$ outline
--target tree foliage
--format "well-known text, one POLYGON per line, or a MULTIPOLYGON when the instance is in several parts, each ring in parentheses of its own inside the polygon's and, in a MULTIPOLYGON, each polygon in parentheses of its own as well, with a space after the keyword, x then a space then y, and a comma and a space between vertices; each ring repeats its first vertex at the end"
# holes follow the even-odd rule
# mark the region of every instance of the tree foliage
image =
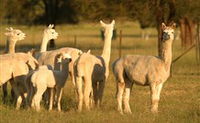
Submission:
POLYGON ((0 9, 1 11, 0 16, 5 24, 6 23, 32 24, 39 23, 37 24, 47 23, 45 24, 52 23, 77 23, 80 21, 93 21, 105 18, 111 19, 116 18, 116 19, 125 18, 137 20, 140 22, 142 28, 145 28, 149 26, 156 26, 158 22, 157 17, 162 17, 163 21, 171 20, 171 18, 177 22, 182 18, 187 17, 195 21, 199 20, 200 16, 200 0, 0 0, 1 7, 0 9))

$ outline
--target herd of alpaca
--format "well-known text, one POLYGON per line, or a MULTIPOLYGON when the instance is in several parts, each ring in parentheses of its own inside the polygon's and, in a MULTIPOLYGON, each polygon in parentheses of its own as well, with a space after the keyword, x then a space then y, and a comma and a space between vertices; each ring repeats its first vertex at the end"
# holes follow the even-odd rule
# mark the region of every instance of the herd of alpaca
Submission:
MULTIPOLYGON (((113 20, 110 24, 106 24, 102 21, 99 22, 104 30, 104 47, 101 56, 96 56, 90 53, 90 49, 87 53, 75 48, 66 47, 54 50, 47 51, 47 45, 50 39, 57 39, 58 33, 53 29, 53 25, 49 25, 44 31, 41 45, 40 52, 30 51, 27 53, 15 53, 15 44, 19 41, 25 39, 25 34, 21 30, 10 28, 6 28, 7 32, 5 34, 7 37, 7 49, 5 54, 0 55, 0 84, 3 88, 3 99, 4 103, 7 93, 7 83, 10 83, 16 103, 16 109, 19 109, 22 104, 32 107, 37 111, 40 111, 40 103, 44 95, 46 95, 45 101, 47 101, 49 105, 49 110, 52 110, 53 105, 56 104, 58 111, 61 111, 61 99, 64 87, 69 74, 70 76, 78 97, 78 111, 81 112, 84 103, 87 110, 90 110, 94 103, 95 106, 101 106, 105 84, 109 74, 109 66, 111 51, 111 45, 113 32, 115 21, 113 20)), ((172 56, 172 45, 174 38, 174 33, 175 25, 174 23, 168 26, 162 23, 162 51, 159 56, 126 55, 114 61, 112 65, 112 69, 116 80, 118 109, 121 114, 126 113, 132 113, 129 104, 129 100, 132 87, 134 83, 143 86, 150 86, 151 98, 151 111, 154 113, 158 112, 158 104, 160 99, 160 95, 164 82, 169 78, 172 56), (124 111, 122 107, 122 100, 124 104, 124 111)))

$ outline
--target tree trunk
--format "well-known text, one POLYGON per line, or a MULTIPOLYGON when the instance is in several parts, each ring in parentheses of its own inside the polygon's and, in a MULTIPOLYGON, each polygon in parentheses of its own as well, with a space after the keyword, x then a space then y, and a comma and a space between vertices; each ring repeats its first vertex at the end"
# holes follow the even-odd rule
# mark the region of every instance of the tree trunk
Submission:
POLYGON ((181 41, 182 47, 187 48, 193 44, 194 43, 194 39, 195 35, 194 37, 195 31, 195 23, 193 21, 186 17, 185 17, 181 19, 180 20, 180 27, 181 37, 181 41))
MULTIPOLYGON (((56 22, 56 17, 58 5, 58 0, 43 0, 45 7, 46 22, 47 27, 49 24, 54 24, 54 28, 55 30, 56 22)), ((56 47, 55 42, 55 40, 53 39, 51 40, 50 40, 49 44, 49 48, 54 48, 56 47)))

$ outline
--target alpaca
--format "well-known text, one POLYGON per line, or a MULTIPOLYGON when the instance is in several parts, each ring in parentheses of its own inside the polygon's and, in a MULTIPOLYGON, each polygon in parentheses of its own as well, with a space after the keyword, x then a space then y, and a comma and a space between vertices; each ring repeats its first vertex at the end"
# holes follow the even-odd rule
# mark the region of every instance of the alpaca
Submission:
MULTIPOLYGON (((25 32, 24 34, 21 30, 15 29, 14 30, 11 26, 10 28, 6 28, 7 32, 5 34, 8 38, 7 37, 7 42, 6 49, 5 53, 15 53, 15 46, 16 42, 24 39, 25 37, 25 32)), ((3 93, 3 101, 5 104, 5 100, 7 96, 7 83, 6 83, 2 85, 3 89, 2 87, 3 93)), ((12 97, 14 97, 13 91, 11 91, 12 93, 12 97)))
POLYGON ((19 109, 22 101, 23 98, 24 100, 24 93, 26 90, 26 88, 24 84, 24 80, 26 75, 29 71, 27 64, 28 64, 33 68, 31 69, 35 69, 38 64, 37 60, 33 58, 31 54, 21 53, 11 53, 13 54, 8 54, 0 55, 0 86, 4 84, 8 81, 10 81, 10 83, 17 99, 16 108, 17 109, 19 109))
POLYGON ((58 111, 61 111, 61 107, 60 103, 62 94, 63 88, 66 82, 68 75, 68 70, 69 62, 71 61, 71 57, 69 54, 65 54, 61 53, 56 56, 57 62, 61 64, 62 68, 59 72, 59 70, 49 70, 47 66, 40 66, 39 69, 34 72, 33 73, 31 77, 31 82, 32 86, 36 89, 36 91, 33 97, 31 106, 37 110, 35 111, 39 111, 40 109, 40 103, 43 93, 47 90, 45 89, 50 88, 51 89, 50 98, 49 110, 52 110, 54 94, 53 95, 54 88, 56 91, 56 98, 58 111))
POLYGON ((25 32, 24 34, 21 30, 17 29, 13 29, 11 26, 10 28, 6 28, 7 31, 9 31, 4 34, 6 35, 8 40, 7 41, 8 46, 7 44, 8 49, 7 47, 6 52, 7 53, 15 53, 15 46, 16 42, 24 39, 25 37, 25 32))
POLYGON ((40 50, 40 53, 39 53, 33 56, 35 56, 35 57, 38 61, 40 65, 51 65, 54 70, 54 65, 55 61, 54 61, 56 56, 61 53, 67 53, 71 55, 72 57, 72 62, 70 62, 69 67, 69 71, 72 81, 73 85, 75 86, 74 76, 72 75, 74 75, 73 66, 74 62, 79 56, 82 52, 81 50, 74 48, 66 47, 54 50, 48 51, 47 50, 47 44, 49 40, 53 39, 57 39, 58 34, 57 33, 53 28, 52 30, 53 26, 54 25, 49 25, 47 29, 44 30, 44 33, 42 42, 40 50))
POLYGON ((54 28, 53 30, 54 25, 52 24, 51 24, 46 28, 44 29, 43 33, 43 37, 42 42, 40 48, 40 52, 35 54, 35 58, 38 59, 40 57, 41 53, 48 51, 47 50, 47 45, 49 41, 53 39, 57 39, 58 35, 58 34, 55 30, 54 28))
POLYGON ((111 24, 106 24, 102 21, 100 21, 101 25, 105 30, 104 36, 105 35, 104 45, 103 52, 101 56, 95 56, 89 53, 83 53, 77 60, 77 62, 74 67, 76 72, 75 74, 77 90, 78 92, 79 102, 78 107, 78 111, 82 111, 83 97, 87 109, 89 110, 90 108, 90 94, 93 94, 95 103, 98 107, 100 104, 102 99, 105 82, 109 74, 109 65, 111 49, 111 38, 112 38, 115 21, 113 20, 111 24), (83 79, 84 81, 84 92, 82 92, 82 91, 83 79), (93 87, 93 91, 92 89, 93 87))
POLYGON ((72 82, 75 88, 74 72, 74 71, 73 67, 74 63, 78 57, 82 54, 82 51, 78 49, 75 48, 65 47, 63 48, 58 49, 45 52, 41 53, 40 57, 38 59, 39 64, 42 65, 51 65, 53 69, 55 68, 54 64, 55 62, 55 58, 58 54, 63 53, 67 53, 73 58, 71 58, 72 60, 69 65, 69 73, 71 77, 72 81, 72 82))
POLYGON ((154 113, 158 112, 158 102, 159 104, 161 90, 165 81, 167 80, 170 74, 170 69, 172 57, 172 45, 174 38, 174 33, 175 23, 169 26, 166 26, 163 22, 162 24, 162 51, 160 56, 151 56, 131 55, 127 55, 123 57, 116 60, 113 64, 113 72, 117 82, 117 93, 118 109, 121 114, 123 114, 122 105, 122 97, 124 94, 123 102, 124 100, 124 108, 125 106, 124 112, 127 113, 131 113, 131 110, 129 104, 130 93, 132 86, 134 83, 139 85, 146 86, 150 86, 151 98, 151 111, 154 113))

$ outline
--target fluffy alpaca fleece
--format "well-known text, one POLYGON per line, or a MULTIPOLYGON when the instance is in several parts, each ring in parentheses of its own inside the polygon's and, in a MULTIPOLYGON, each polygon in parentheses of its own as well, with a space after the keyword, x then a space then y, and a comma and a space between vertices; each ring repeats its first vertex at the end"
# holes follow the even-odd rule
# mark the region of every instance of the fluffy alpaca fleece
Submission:
POLYGON ((19 109, 22 101, 22 98, 24 98, 24 92, 26 92, 26 87, 24 83, 25 76, 26 76, 29 71, 27 64, 29 64, 33 70, 34 69, 35 69, 38 64, 37 60, 34 59, 31 54, 21 53, 14 53, 10 54, 0 55, 0 86, 4 84, 8 81, 10 81, 12 87, 17 98, 16 108, 19 109))
POLYGON ((38 59, 39 64, 42 65, 51 65, 54 70, 55 68, 55 58, 58 54, 62 53, 66 53, 70 55, 72 60, 69 65, 69 73, 71 77, 73 85, 75 86, 74 74, 74 70, 73 67, 74 63, 77 59, 82 53, 82 51, 78 49, 75 48, 65 47, 63 48, 62 48, 50 51, 44 52, 43 52, 38 59))
POLYGON ((34 89, 32 89, 36 91, 28 93, 32 93, 27 95, 31 96, 33 92, 34 94, 32 101, 31 106, 37 110, 35 111, 40 111, 40 102, 42 98, 43 93, 45 92, 47 88, 50 88, 50 99, 49 110, 52 110, 54 94, 54 88, 56 92, 56 94, 55 94, 58 110, 59 111, 61 111, 61 107, 60 103, 62 95, 63 88, 66 82, 68 76, 69 64, 71 60, 71 56, 69 54, 65 54, 61 53, 56 56, 56 60, 55 61, 61 65, 61 70, 51 70, 47 67, 49 66, 41 66, 35 71, 31 74, 31 79, 30 77, 31 85, 34 89))
POLYGON ((158 103, 160 99, 160 94, 164 83, 168 78, 170 74, 170 69, 172 57, 172 45, 174 38, 174 32, 175 24, 173 24, 169 26, 166 26, 163 22, 162 24, 162 29, 163 33, 162 38, 162 51, 160 56, 151 56, 131 55, 127 55, 123 57, 116 60, 113 64, 113 72, 115 77, 117 81, 117 94, 118 108, 119 112, 123 114, 122 105, 122 96, 124 96, 124 103, 125 109, 123 110, 127 113, 131 113, 131 110, 129 105, 130 91, 134 83, 140 85, 146 86, 150 86, 152 104, 151 109, 152 112, 158 112, 158 103))
MULTIPOLYGON (((10 28, 6 28, 6 31, 8 32, 4 33, 7 37, 7 42, 6 46, 5 53, 15 53, 15 46, 17 42, 24 39, 25 37, 25 32, 24 34, 21 30, 17 29, 13 29, 11 26, 10 28)), ((6 83, 1 86, 3 86, 2 91, 3 89, 3 101, 5 104, 5 100, 7 96, 7 83, 6 83)), ((12 98, 14 99, 14 95, 15 94, 11 93, 12 94, 12 98)), ((14 90, 10 91, 13 92, 13 91, 14 90)))
POLYGON ((109 74, 109 65, 111 49, 111 40, 113 32, 115 21, 113 20, 111 24, 106 24, 101 21, 100 20, 101 25, 105 30, 104 36, 105 35, 104 45, 103 52, 101 56, 95 56, 89 53, 84 53, 78 58, 76 63, 74 67, 75 68, 76 84, 78 93, 79 101, 78 107, 78 111, 82 111, 83 100, 83 98, 87 109, 89 110, 91 106, 90 105, 90 95, 92 94, 94 97, 94 101, 97 106, 99 106, 101 102, 103 94, 105 82, 109 74), (84 90, 82 90, 83 82, 84 84, 84 90))

